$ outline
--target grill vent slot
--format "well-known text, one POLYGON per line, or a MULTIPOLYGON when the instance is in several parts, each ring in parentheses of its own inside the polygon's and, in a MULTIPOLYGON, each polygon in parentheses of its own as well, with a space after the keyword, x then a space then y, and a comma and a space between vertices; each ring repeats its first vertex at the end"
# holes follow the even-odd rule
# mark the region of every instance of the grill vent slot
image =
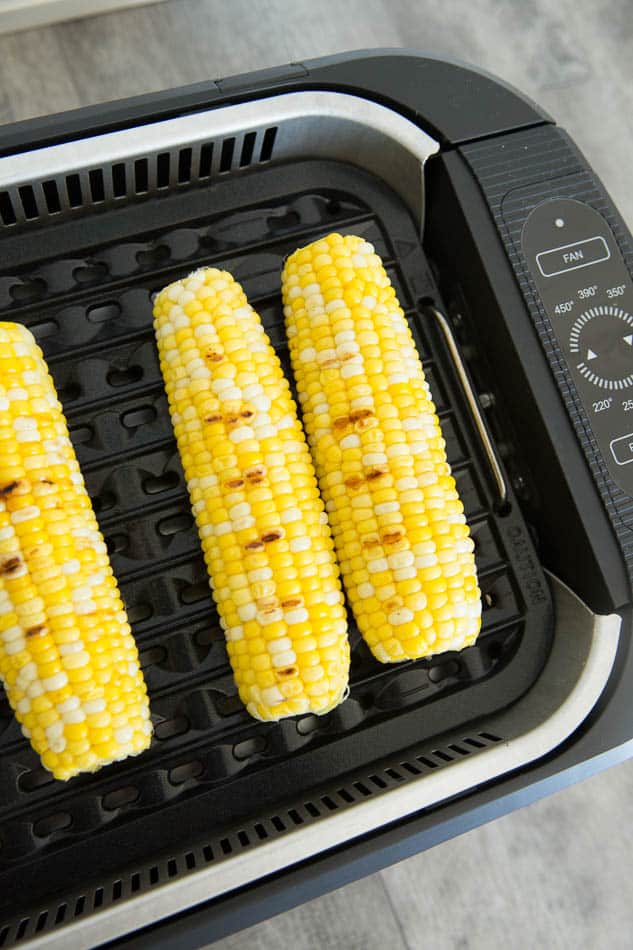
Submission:
MULTIPOLYGON (((69 910, 73 919, 110 905, 125 896, 140 892, 220 859, 230 859, 232 855, 338 811, 374 795, 387 793, 390 788, 418 777, 424 771, 429 772, 502 741, 501 737, 490 732, 481 732, 470 736, 460 736, 445 746, 415 757, 411 762, 397 760, 341 788, 323 794, 317 798, 239 828, 230 834, 200 847, 166 859, 164 863, 133 872, 125 879, 118 878, 98 887, 92 892, 75 895, 56 906, 42 910, 36 918, 20 918, 0 932, 0 948, 16 945, 26 938, 65 923, 69 910)), ((103 799, 104 808, 118 808, 133 803, 136 798, 136 788, 125 786, 111 791, 103 799)), ((194 782, 202 770, 191 766, 200 763, 185 763, 179 775, 180 767, 175 767, 169 777, 176 782, 189 779, 194 782)))
POLYGON ((208 182, 218 176, 241 171, 253 165, 270 162, 273 157, 278 127, 271 126, 164 152, 155 152, 100 166, 78 170, 52 178, 22 183, 0 192, 0 228, 29 225, 35 223, 45 224, 49 217, 73 215, 93 209, 110 207, 149 196, 158 191, 180 189, 208 182))

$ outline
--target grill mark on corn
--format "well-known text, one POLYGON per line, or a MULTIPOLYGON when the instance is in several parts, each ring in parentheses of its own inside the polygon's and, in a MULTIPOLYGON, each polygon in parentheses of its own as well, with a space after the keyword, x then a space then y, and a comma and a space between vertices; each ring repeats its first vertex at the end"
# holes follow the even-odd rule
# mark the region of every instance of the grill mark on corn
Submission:
POLYGON ((281 602, 281 606, 286 609, 289 609, 303 605, 303 597, 297 597, 295 598, 286 598, 281 602))
POLYGON ((286 678, 297 674, 297 667, 288 667, 288 668, 277 670, 276 673, 277 677, 286 678))
POLYGON ((37 637, 44 636, 48 634, 48 627, 44 624, 39 624, 33 626, 26 630, 25 635, 26 639, 37 637))
POLYGON ((29 490, 24 479, 19 480, 13 480, 0 488, 0 496, 7 497, 11 495, 16 495, 21 493, 25 493, 29 490))
POLYGON ((354 423, 360 422, 376 415, 370 408, 365 408, 361 409, 352 410, 349 417, 351 422, 354 423))
POLYGON ((268 544, 281 539, 283 536, 283 531, 281 529, 268 532, 262 536, 261 540, 264 544, 268 544))
POLYGON ((217 423, 222 421, 222 414, 215 412, 204 417, 204 421, 208 423, 217 423))
POLYGON ((384 533, 382 537, 383 543, 387 545, 391 545, 395 544, 404 539, 404 529, 395 529, 384 533))
POLYGON ((246 543, 245 550, 250 551, 263 551, 265 546, 263 540, 257 539, 246 543))
POLYGON ((225 487, 234 490, 240 488, 244 486, 244 480, 241 478, 233 478, 228 480, 224 483, 225 487))
POLYGON ((339 433, 343 432, 350 427, 351 423, 351 418, 347 416, 336 418, 333 423, 333 428, 335 432, 339 433))
POLYGON ((20 571, 25 564, 20 556, 13 556, 0 563, 0 575, 10 577, 20 571))
POLYGON ((374 548, 382 545, 380 539, 376 535, 367 537, 363 540, 362 545, 365 548, 374 548))
POLYGON ((244 470, 243 474, 246 480, 250 484, 261 484, 265 479, 267 472, 266 467, 262 464, 256 464, 244 470))
POLYGON ((384 467, 377 467, 370 470, 365 476, 368 481, 374 481, 385 476, 389 474, 388 468, 384 467))
POLYGON ((359 475, 353 475, 346 478, 344 482, 347 487, 353 490, 357 490, 365 483, 365 479, 359 475))

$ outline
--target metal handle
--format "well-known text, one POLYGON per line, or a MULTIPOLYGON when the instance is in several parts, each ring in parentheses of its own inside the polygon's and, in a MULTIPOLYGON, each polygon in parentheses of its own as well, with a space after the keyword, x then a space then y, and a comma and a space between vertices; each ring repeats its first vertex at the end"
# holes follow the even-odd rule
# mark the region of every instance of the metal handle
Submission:
POLYGON ((445 316, 434 305, 425 308, 435 319, 438 324, 446 343, 465 396, 497 487, 500 502, 504 504, 507 500, 507 489, 506 482, 484 419, 471 384, 463 361, 459 352, 453 332, 445 316))

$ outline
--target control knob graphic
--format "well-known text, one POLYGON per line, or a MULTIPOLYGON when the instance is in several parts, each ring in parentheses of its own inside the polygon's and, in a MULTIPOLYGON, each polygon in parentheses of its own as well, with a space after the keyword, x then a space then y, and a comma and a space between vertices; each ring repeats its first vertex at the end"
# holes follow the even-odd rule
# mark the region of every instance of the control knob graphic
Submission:
POLYGON ((579 316, 572 326, 569 339, 569 350, 577 359, 576 365, 579 372, 591 383, 601 388, 612 391, 625 389, 633 385, 633 316, 620 308, 612 305, 598 305, 586 311, 579 316))

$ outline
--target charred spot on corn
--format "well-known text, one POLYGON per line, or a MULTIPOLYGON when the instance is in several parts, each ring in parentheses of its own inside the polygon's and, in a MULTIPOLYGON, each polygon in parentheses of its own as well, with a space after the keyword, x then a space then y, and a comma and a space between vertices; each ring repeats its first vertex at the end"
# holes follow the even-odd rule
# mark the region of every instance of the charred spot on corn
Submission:
POLYGON ((18 573, 25 567, 23 559, 20 555, 15 555, 0 561, 0 575, 7 577, 15 576, 18 573))
POLYGON ((265 547, 264 543, 261 539, 257 539, 246 543, 244 547, 246 551, 263 551, 265 547))
POLYGON ((259 484, 266 478, 266 468, 262 465, 257 465, 245 470, 244 474, 247 481, 252 484, 259 484))
POLYGON ((28 493, 30 490, 30 483, 25 479, 18 479, 16 480, 12 480, 0 487, 0 496, 5 497, 12 495, 16 496, 28 493))
POLYGON ((388 468, 384 467, 370 469, 366 474, 366 479, 371 482, 386 477, 389 473, 388 468))
POLYGON ((263 535, 261 539, 264 545, 270 544, 283 538, 284 534, 283 529, 279 529, 268 532, 263 535))
POLYGON ((395 544, 404 539, 405 535, 404 529, 398 529, 394 530, 385 532, 382 536, 382 540, 384 544, 389 545, 395 544))
POLYGON ((38 624, 27 629, 25 634, 27 639, 29 638, 45 636, 49 633, 48 627, 44 624, 38 624))

